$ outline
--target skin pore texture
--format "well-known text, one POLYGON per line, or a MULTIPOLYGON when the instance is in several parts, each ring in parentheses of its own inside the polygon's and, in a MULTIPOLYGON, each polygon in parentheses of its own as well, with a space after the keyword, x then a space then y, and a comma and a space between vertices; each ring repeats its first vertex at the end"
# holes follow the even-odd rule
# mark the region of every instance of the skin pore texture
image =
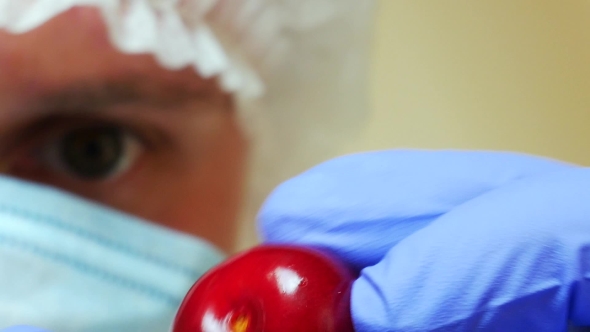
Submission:
MULTIPOLYGON (((204 80, 191 68, 174 71, 163 69, 151 55, 126 55, 115 49, 108 40, 107 31, 98 12, 91 8, 74 8, 29 33, 16 36, 0 29, 0 164, 4 174, 60 188, 80 196, 149 220, 169 228, 204 238, 227 252, 231 252, 236 234, 236 222, 242 197, 248 144, 237 122, 236 110, 231 96, 221 91, 214 79, 204 80), (107 174, 90 177, 71 167, 63 152, 66 141, 64 137, 74 136, 73 142, 81 142, 82 151, 91 151, 87 143, 96 143, 91 133, 102 133, 104 128, 117 132, 125 148, 104 154, 117 165, 107 174)), ((74 154, 74 161, 80 159, 74 154)))

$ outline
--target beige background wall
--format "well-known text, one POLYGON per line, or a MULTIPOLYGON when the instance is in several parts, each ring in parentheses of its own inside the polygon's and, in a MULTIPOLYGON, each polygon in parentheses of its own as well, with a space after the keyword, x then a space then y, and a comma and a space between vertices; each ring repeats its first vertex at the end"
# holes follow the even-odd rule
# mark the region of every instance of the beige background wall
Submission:
POLYGON ((425 0, 381 0, 379 4, 372 93, 376 113, 362 138, 345 151, 396 147, 509 149, 545 155, 590 165, 590 0, 458 0, 447 1, 425 0))

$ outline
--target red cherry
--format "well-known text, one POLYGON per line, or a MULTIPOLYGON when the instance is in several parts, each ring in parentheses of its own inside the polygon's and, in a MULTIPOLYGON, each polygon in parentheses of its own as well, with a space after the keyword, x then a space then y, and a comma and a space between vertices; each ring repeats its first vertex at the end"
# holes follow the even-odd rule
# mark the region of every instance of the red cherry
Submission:
POLYGON ((349 303, 353 274, 346 268, 324 253, 312 249, 296 247, 264 245, 256 247, 225 262, 211 270, 196 282, 184 300, 177 314, 172 331, 177 332, 354 332, 351 320, 349 303))

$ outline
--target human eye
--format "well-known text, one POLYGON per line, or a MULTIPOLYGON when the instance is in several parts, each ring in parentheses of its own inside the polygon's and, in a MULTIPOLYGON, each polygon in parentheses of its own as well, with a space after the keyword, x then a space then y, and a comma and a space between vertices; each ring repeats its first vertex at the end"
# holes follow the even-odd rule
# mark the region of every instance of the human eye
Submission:
POLYGON ((145 153, 148 144, 139 131, 124 124, 95 119, 82 121, 78 120, 62 119, 58 120, 47 120, 43 123, 37 125, 23 134, 20 139, 13 143, 11 148, 5 157, 7 173, 30 180, 60 185, 61 182, 87 182, 96 183, 114 181, 123 178, 137 166, 145 153))
POLYGON ((73 128, 48 141, 45 145, 40 147, 37 153, 40 162, 48 168, 74 178, 90 181, 102 181, 119 177, 126 173, 135 163, 141 154, 142 145, 138 138, 126 129, 113 124, 97 124, 73 128))

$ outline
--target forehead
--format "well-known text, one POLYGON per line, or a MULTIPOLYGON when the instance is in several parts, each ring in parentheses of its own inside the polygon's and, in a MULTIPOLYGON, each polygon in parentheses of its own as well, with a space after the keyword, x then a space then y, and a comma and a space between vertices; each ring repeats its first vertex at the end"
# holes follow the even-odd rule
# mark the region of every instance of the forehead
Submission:
POLYGON ((6 101, 7 96, 33 95, 69 86, 78 82, 86 82, 90 84, 94 81, 117 79, 119 77, 141 77, 148 81, 152 80, 165 81, 183 81, 186 85, 201 86, 211 85, 211 82, 201 79, 192 68, 176 71, 167 70, 159 65, 151 55, 131 55, 123 54, 112 45, 102 18, 99 12, 93 8, 85 7, 76 7, 56 17, 33 31, 16 35, 0 30, 0 101, 6 101))

